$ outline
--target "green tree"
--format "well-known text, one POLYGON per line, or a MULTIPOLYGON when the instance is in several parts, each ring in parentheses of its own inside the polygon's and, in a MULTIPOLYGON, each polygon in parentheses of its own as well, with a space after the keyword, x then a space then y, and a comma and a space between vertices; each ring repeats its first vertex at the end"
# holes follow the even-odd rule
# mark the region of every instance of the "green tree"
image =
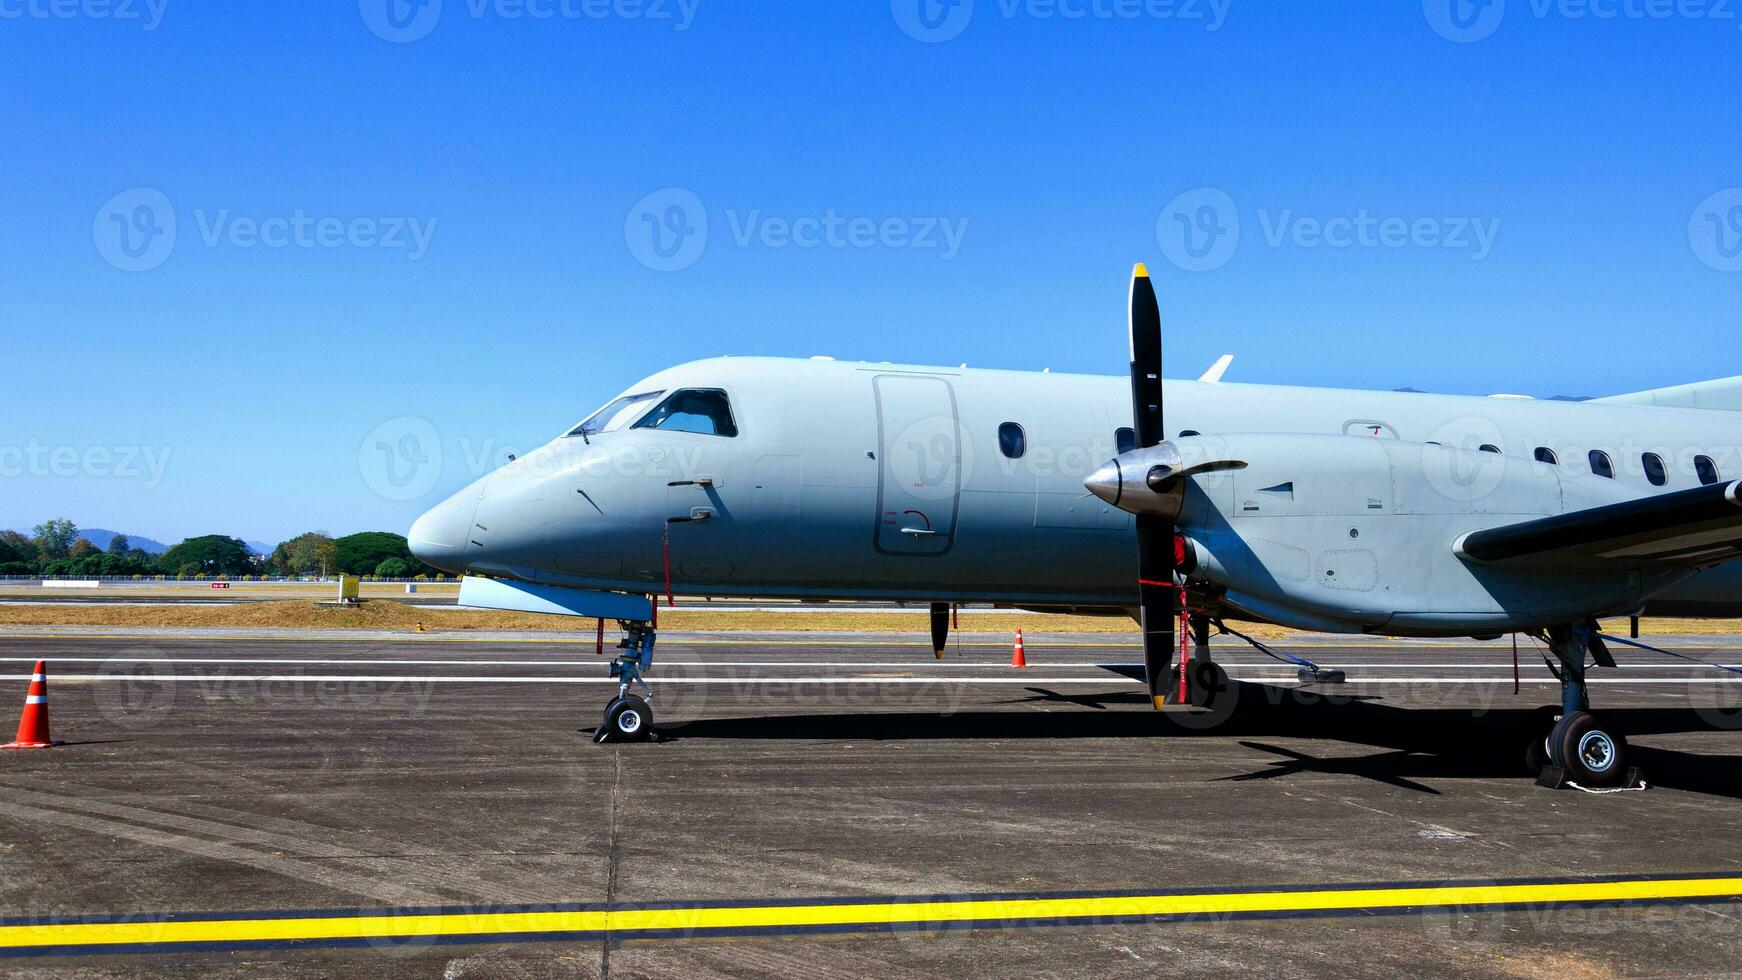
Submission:
POLYGON ((337 570, 345 574, 366 575, 372 574, 380 564, 390 558, 400 558, 410 567, 417 567, 421 565, 410 552, 405 538, 398 533, 378 532, 362 532, 339 538, 335 543, 337 570))
POLYGON ((251 573, 254 564, 253 557, 244 542, 239 539, 222 535, 208 535, 187 539, 169 549, 159 558, 159 564, 163 569, 182 574, 205 575, 238 575, 251 573), (190 566, 196 570, 190 573, 185 570, 190 566))
POLYGON ((69 556, 75 558, 83 558, 95 555, 100 553, 92 541, 80 536, 71 545, 68 552, 69 556))
POLYGON ((377 577, 394 579, 399 578, 409 577, 411 573, 411 564, 400 558, 388 558, 380 563, 373 572, 377 577))
POLYGON ((107 548, 108 553, 114 555, 124 555, 128 553, 130 549, 130 542, 128 538, 125 534, 118 533, 114 535, 107 548))
POLYGON ((310 531, 282 543, 275 547, 268 560, 274 569, 284 575, 329 574, 333 571, 335 560, 333 539, 322 531, 310 531))
POLYGON ((40 559, 45 562, 61 559, 67 557, 71 546, 78 535, 78 529, 74 521, 63 519, 51 519, 33 527, 34 543, 40 559))
POLYGON ((0 532, 0 569, 4 569, 0 574, 15 574, 26 575, 34 572, 39 562, 39 554, 36 546, 31 539, 16 531, 6 530, 0 532))

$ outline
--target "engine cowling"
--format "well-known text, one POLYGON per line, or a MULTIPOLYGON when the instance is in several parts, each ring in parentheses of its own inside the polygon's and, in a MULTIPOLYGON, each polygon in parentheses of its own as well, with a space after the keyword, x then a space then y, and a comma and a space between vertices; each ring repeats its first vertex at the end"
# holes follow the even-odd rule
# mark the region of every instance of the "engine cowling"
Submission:
POLYGON ((1184 438, 1119 456, 1085 482, 1090 491, 1123 510, 1168 515, 1187 539, 1194 567, 1189 579, 1225 590, 1225 603, 1253 617, 1305 629, 1439 635, 1499 632, 1599 610, 1629 611, 1680 573, 1666 572, 1663 580, 1623 572, 1527 573, 1465 561, 1452 547, 1468 531, 1543 517, 1625 499, 1628 493, 1613 482, 1518 457, 1382 438, 1261 433, 1184 438))

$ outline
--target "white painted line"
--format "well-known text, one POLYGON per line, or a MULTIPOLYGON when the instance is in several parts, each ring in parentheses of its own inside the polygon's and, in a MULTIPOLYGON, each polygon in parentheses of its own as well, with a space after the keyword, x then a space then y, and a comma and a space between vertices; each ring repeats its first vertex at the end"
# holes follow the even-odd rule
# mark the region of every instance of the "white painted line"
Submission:
MULTIPOLYGON (((340 666, 484 666, 507 667, 596 667, 610 663, 609 658, 596 656, 586 660, 411 659, 238 657, 234 658, 152 657, 54 657, 47 658, 56 663, 115 663, 166 664, 340 666)), ((969 661, 938 661, 920 658, 909 661, 753 661, 676 659, 669 653, 663 658, 656 654, 655 669, 753 667, 863 669, 949 669, 1002 668, 1008 666, 1001 660, 969 661)), ((1512 664, 1460 663, 1413 663, 1406 660, 1389 662, 1327 663, 1320 665, 1330 669, 1478 669, 1511 670, 1512 664)), ((1042 665, 1045 669, 1140 669, 1142 662, 1062 662, 1042 665)), ((1621 660, 1623 670, 1664 670, 1691 669, 1701 665, 1655 660, 1640 662, 1621 660)), ((1297 667, 1268 661, 1216 660, 1226 669, 1266 669, 1293 672, 1297 667)), ((0 657, 0 662, 32 663, 45 657, 0 657)), ((1726 665, 1706 663, 1705 667, 1726 666, 1742 669, 1742 664, 1726 665)))
MULTIPOLYGON (((143 683, 224 683, 229 682, 340 683, 420 683, 527 684, 617 684, 619 680, 605 676, 569 677, 398 675, 254 675, 145 675, 113 674, 57 674, 56 681, 127 681, 143 683)), ((831 677, 765 677, 752 675, 737 677, 655 677, 654 683, 709 685, 837 685, 841 684, 934 685, 1114 684, 1131 683, 1129 678, 1113 676, 1091 677, 1043 677, 1039 676, 926 678, 866 675, 831 677)), ((1341 685, 1303 685, 1327 693, 1365 685, 1505 685, 1509 678, 1377 677, 1352 679, 1341 685)), ((1698 677, 1637 679, 1588 679, 1590 685, 1685 685, 1698 677)), ((1559 685, 1553 678, 1521 680, 1526 685, 1559 685)), ((1262 682, 1294 682, 1294 677, 1244 678, 1262 682)), ((1742 685, 1742 680, 1713 676, 1708 679, 1718 683, 1742 685)), ((9 676, 0 680, 25 680, 23 676, 9 676)))

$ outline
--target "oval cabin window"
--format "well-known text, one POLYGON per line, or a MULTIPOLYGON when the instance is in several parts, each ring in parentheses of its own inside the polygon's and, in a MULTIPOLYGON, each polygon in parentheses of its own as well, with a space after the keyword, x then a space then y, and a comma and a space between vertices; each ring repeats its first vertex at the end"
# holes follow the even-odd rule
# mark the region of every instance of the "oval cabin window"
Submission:
POLYGON ((1654 453, 1645 453, 1642 458, 1645 473, 1648 480, 1653 486, 1664 486, 1667 481, 1667 470, 1662 457, 1654 453))
POLYGON ((1025 434, 1022 426, 1013 422, 1007 422, 1000 425, 998 432, 999 443, 1000 449, 1004 456, 1013 459, 1020 459, 1025 453, 1025 434))
POLYGON ((1713 459, 1706 455, 1695 456, 1695 470, 1701 485, 1711 485, 1720 481, 1720 475, 1713 459))

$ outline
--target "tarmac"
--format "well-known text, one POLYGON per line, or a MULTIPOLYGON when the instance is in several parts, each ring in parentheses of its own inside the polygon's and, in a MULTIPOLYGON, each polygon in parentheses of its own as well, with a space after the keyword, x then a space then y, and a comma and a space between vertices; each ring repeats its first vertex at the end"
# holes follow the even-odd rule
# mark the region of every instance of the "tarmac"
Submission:
POLYGON ((1532 647, 1522 648, 1516 693, 1511 644, 1306 637, 1276 646, 1348 674, 1346 685, 1303 687, 1294 668, 1220 637, 1216 654, 1235 680, 1235 710, 1188 715, 1149 708, 1131 638, 1027 633, 1027 670, 1012 670, 1004 641, 962 635, 940 662, 916 634, 661 634, 653 676, 656 744, 594 745, 589 733, 613 687, 589 636, 11 628, 0 633, 0 709, 22 698, 32 662, 47 658, 56 750, 0 753, 0 974, 32 975, 747 976, 1274 975, 1664 976, 1733 971, 1742 960, 1742 678, 1703 664, 1742 666, 1742 637, 1648 637, 1681 657, 1616 649, 1622 670, 1595 672, 1593 704, 1627 735, 1649 789, 1603 795, 1540 789, 1522 766, 1525 722, 1559 692, 1532 647))

